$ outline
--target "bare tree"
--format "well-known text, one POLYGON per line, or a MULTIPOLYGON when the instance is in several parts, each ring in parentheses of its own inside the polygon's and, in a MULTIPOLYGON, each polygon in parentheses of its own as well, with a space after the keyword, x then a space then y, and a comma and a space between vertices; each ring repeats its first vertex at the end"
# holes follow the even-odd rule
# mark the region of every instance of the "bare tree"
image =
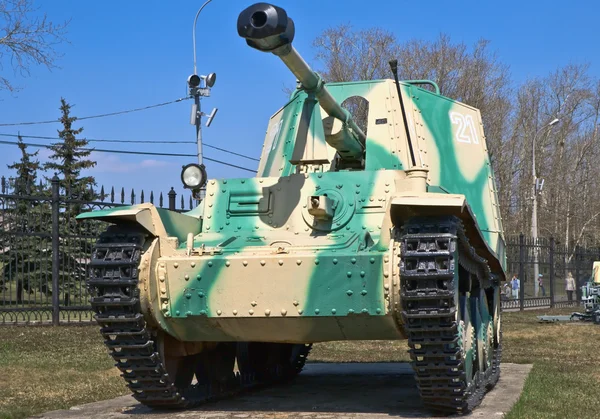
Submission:
MULTIPOLYGON (((65 36, 67 27, 69 22, 58 24, 49 21, 46 14, 40 14, 33 5, 31 0, 0 0, 0 71, 4 71, 5 65, 10 64, 15 74, 27 76, 32 65, 44 65, 50 70, 56 67, 55 62, 61 55, 54 48, 60 43, 66 41, 65 36)), ((14 91, 19 89, 5 76, 0 74, 0 90, 4 89, 14 91)))
MULTIPOLYGON (((554 236, 573 251, 576 245, 592 246, 600 244, 600 177, 600 86, 600 80, 591 76, 588 64, 571 64, 561 67, 545 76, 530 79, 516 86, 510 78, 508 66, 501 62, 491 49, 489 41, 481 40, 472 45, 452 41, 448 35, 441 34, 434 41, 412 40, 400 43, 392 33, 377 28, 355 31, 348 24, 325 30, 314 42, 316 57, 322 66, 320 71, 328 81, 342 81, 365 80, 391 77, 388 65, 389 58, 398 58, 400 79, 430 79, 436 82, 444 95, 481 109, 487 142, 496 176, 505 231, 510 235, 529 231, 531 227, 532 195, 532 149, 536 149, 536 177, 544 179, 544 187, 539 200, 538 224, 541 236, 554 236), (561 123, 550 130, 539 130, 556 117, 561 123)), ((363 107, 349 103, 351 109, 360 114, 363 107)))
POLYGON ((369 80, 389 77, 390 73, 388 61, 394 56, 398 48, 395 36, 391 33, 382 29, 376 28, 354 31, 350 25, 344 24, 337 27, 327 29, 313 41, 313 45, 316 49, 316 58, 324 64, 321 73, 326 81, 333 82, 360 80, 369 80))

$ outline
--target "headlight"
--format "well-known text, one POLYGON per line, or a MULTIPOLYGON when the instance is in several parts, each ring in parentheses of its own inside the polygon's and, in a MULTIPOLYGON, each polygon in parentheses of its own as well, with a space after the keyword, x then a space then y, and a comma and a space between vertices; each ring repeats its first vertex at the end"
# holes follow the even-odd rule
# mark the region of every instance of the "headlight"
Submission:
POLYGON ((192 189, 197 189, 201 188, 206 184, 207 178, 206 171, 204 165, 200 165, 192 163, 187 165, 183 167, 181 175, 181 179, 183 184, 185 188, 192 189))

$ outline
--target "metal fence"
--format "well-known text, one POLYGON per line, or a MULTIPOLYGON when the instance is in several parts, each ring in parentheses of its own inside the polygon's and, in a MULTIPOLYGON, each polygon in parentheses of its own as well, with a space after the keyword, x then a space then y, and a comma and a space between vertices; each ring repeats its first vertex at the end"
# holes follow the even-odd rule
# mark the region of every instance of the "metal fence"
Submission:
POLYGON ((179 201, 173 188, 166 194, 159 193, 156 202, 154 192, 145 195, 143 191, 138 195, 133 190, 127 195, 124 189, 116 193, 113 187, 107 194, 102 187, 99 192, 91 190, 78 196, 65 192, 60 186, 60 180, 56 176, 46 185, 30 186, 26 189, 16 187, 14 179, 0 177, 0 324, 37 324, 50 323, 55 325, 93 320, 87 289, 85 284, 92 247, 101 231, 107 228, 107 223, 94 220, 77 222, 74 216, 83 212, 146 202, 154 203, 159 207, 181 212, 189 210, 196 205, 191 196, 187 200, 181 195, 179 201))
POLYGON ((581 287, 591 279, 593 262, 600 261, 600 247, 586 247, 561 243, 552 238, 541 238, 533 239, 522 235, 507 238, 507 275, 508 283, 502 285, 510 287, 510 281, 514 274, 520 281, 520 286, 517 298, 512 297, 508 292, 503 295, 503 309, 523 309, 538 307, 575 307, 581 304, 581 287), (570 273, 574 277, 575 289, 571 294, 567 290, 567 277, 570 273), (541 285, 535 294, 536 275, 540 275, 541 285))
MULTIPOLYGON (((77 197, 63 191, 56 175, 47 186, 41 185, 31 192, 15 187, 14 180, 1 177, 0 204, 0 324, 58 324, 93 321, 92 314, 85 282, 92 247, 101 231, 108 225, 100 221, 75 222, 75 216, 82 212, 146 202, 155 203, 158 207, 183 212, 191 209, 196 205, 191 196, 187 199, 182 196, 178 199, 173 187, 166 195, 159 194, 156 204, 154 193, 126 194, 124 189, 116 193, 113 187, 107 194, 104 189, 77 197)), ((581 298, 580 288, 592 275, 592 262, 600 259, 600 248, 568 247, 551 238, 533 240, 522 235, 507 238, 508 281, 515 274, 520 280, 521 286, 517 298, 513 298, 511 293, 503 294, 502 308, 507 309, 520 309, 577 305, 581 298), (565 287, 565 278, 571 271, 576 283, 573 300, 569 301, 565 287), (534 290, 536 264, 543 281, 538 296, 534 290)))

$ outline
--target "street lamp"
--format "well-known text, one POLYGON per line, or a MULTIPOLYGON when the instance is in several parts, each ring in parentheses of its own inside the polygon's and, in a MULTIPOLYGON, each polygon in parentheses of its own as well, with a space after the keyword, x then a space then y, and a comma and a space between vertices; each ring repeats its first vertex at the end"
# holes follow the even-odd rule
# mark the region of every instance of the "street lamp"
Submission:
MULTIPOLYGON (((533 278, 534 282, 534 293, 535 297, 538 297, 539 289, 538 277, 539 277, 538 253, 537 240, 538 236, 537 215, 537 196, 541 189, 543 182, 539 183, 536 174, 536 170, 535 149, 537 136, 543 131, 555 125, 560 121, 557 117, 547 124, 540 128, 533 137, 532 146, 532 176, 533 180, 532 189, 532 200, 533 202, 531 226, 531 233, 534 243, 533 252, 534 274, 533 278)), ((551 277, 549 281, 553 281, 551 277)))
POLYGON ((210 114, 206 114, 201 111, 201 105, 200 101, 201 97, 206 97, 210 96, 210 91, 216 81, 216 74, 212 73, 206 75, 198 75, 196 61, 196 27, 198 18, 201 12, 212 0, 207 0, 202 5, 197 12, 194 19, 192 34, 193 40, 193 48, 194 70, 193 74, 188 77, 187 84, 189 95, 194 98, 194 103, 192 106, 190 123, 196 127, 196 136, 198 164, 189 164, 183 167, 181 178, 185 188, 191 189, 195 198, 200 201, 200 190, 205 186, 207 179, 206 170, 203 161, 201 120, 203 116, 209 117, 205 126, 209 127, 215 117, 217 110, 215 107, 210 114))

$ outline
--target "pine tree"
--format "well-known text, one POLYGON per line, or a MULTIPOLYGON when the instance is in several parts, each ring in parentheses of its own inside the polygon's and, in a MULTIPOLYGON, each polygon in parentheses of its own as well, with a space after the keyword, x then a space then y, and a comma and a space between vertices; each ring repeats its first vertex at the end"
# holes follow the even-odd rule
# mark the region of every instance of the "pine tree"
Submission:
POLYGON ((78 119, 70 115, 72 105, 68 104, 64 98, 61 98, 61 107, 60 105, 61 116, 60 121, 63 125, 63 129, 58 131, 59 138, 63 141, 51 145, 50 148, 54 153, 48 158, 55 161, 46 162, 43 170, 49 170, 54 172, 58 172, 60 179, 60 185, 63 192, 63 196, 67 199, 82 199, 91 200, 95 198, 91 192, 91 187, 96 184, 93 176, 86 176, 80 177, 82 170, 94 167, 96 162, 86 158, 91 154, 91 150, 81 150, 88 145, 88 140, 76 137, 83 132, 83 127, 76 129, 73 128, 73 123, 78 119))
POLYGON ((17 172, 12 193, 16 197, 8 202, 15 203, 4 211, 3 230, 3 235, 6 242, 8 251, 2 253, 2 257, 5 268, 0 282, 16 281, 17 295, 17 302, 23 302, 23 290, 31 292, 35 289, 46 292, 47 288, 47 274, 49 270, 50 256, 48 252, 50 245, 48 237, 51 215, 49 201, 25 198, 43 194, 42 186, 37 184, 37 172, 40 168, 40 162, 34 159, 39 152, 28 153, 27 146, 19 135, 18 147, 21 151, 21 159, 7 167, 17 172))
POLYGON ((78 118, 71 116, 71 106, 65 99, 61 97, 61 116, 60 121, 63 126, 58 132, 58 136, 63 141, 51 145, 52 154, 49 162, 45 163, 44 169, 58 174, 62 209, 59 215, 60 243, 60 261, 59 278, 60 288, 67 306, 70 297, 81 297, 83 290, 81 283, 85 280, 86 274, 85 266, 80 261, 89 254, 89 241, 81 238, 90 227, 87 223, 79 224, 75 219, 76 215, 82 212, 86 203, 95 200, 97 196, 92 187, 96 184, 94 176, 82 176, 82 170, 94 167, 96 162, 88 158, 93 150, 85 149, 88 144, 88 140, 78 137, 83 131, 83 127, 75 129, 73 125, 78 118))
POLYGON ((22 137, 19 135, 17 144, 22 154, 21 160, 7 167, 17 171, 17 178, 15 182, 15 186, 14 193, 18 195, 32 193, 36 188, 37 171, 40 169, 40 164, 38 160, 33 161, 33 158, 37 156, 39 152, 39 150, 32 153, 27 153, 27 146, 23 141, 22 137))

